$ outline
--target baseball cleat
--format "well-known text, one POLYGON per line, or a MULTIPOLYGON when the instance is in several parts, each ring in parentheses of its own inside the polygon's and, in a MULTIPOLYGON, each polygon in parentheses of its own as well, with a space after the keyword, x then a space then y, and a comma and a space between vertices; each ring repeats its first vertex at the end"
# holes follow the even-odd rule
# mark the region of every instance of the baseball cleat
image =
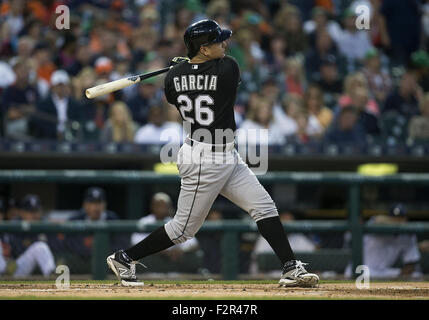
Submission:
POLYGON ((279 285, 285 287, 317 287, 319 282, 319 278, 316 274, 308 273, 304 267, 308 263, 303 263, 298 260, 292 260, 285 263, 283 270, 282 275, 279 282, 279 285))
POLYGON ((144 266, 144 265, 137 261, 133 261, 123 250, 120 250, 107 257, 107 263, 109 267, 114 273, 117 277, 121 285, 129 287, 134 286, 144 286, 144 282, 138 280, 136 276, 136 263, 140 264, 144 266))

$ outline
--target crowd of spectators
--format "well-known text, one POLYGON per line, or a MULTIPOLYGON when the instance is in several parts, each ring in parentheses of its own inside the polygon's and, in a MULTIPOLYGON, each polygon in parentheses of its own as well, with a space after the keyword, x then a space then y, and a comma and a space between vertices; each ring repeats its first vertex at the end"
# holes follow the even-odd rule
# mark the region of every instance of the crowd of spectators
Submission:
POLYGON ((163 76, 158 76, 122 90, 90 100, 83 95, 86 88, 124 77, 166 67, 172 57, 186 55, 183 39, 184 29, 193 22, 206 18, 216 19, 222 27, 233 29, 233 36, 228 42, 228 54, 236 59, 240 67, 242 79, 235 107, 237 127, 247 129, 268 129, 268 144, 296 143, 303 144, 324 142, 340 144, 363 145, 373 141, 402 142, 426 141, 429 136, 428 94, 429 88, 429 56, 426 51, 429 37, 429 0, 343 0, 267 1, 187 0, 91 0, 87 1, 49 0, 5 0, 0 7, 0 80, 1 108, 0 131, 2 139, 17 141, 52 140, 56 141, 162 143, 161 134, 165 129, 174 130, 180 138, 182 134, 180 114, 166 102, 163 91, 163 76), (370 30, 357 29, 357 5, 367 5, 370 13, 370 30), (58 29, 56 22, 62 12, 54 11, 60 4, 70 8, 70 24, 68 29, 58 29))

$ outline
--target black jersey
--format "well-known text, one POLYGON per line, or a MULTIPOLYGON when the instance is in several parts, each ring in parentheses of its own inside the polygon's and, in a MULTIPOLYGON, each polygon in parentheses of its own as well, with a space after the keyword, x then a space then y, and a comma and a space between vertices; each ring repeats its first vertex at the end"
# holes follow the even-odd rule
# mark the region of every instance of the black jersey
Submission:
MULTIPOLYGON (((240 82, 240 71, 237 63, 232 57, 226 56, 224 58, 216 59, 197 64, 188 63, 188 62, 181 63, 172 68, 167 74, 164 81, 166 98, 169 103, 175 105, 178 109, 184 122, 189 122, 191 130, 190 134, 194 137, 194 132, 199 129, 206 129, 210 131, 212 143, 219 143, 215 139, 215 129, 235 131, 236 127, 233 108, 236 100, 237 88, 240 82)), ((207 140, 198 139, 202 142, 207 140)))

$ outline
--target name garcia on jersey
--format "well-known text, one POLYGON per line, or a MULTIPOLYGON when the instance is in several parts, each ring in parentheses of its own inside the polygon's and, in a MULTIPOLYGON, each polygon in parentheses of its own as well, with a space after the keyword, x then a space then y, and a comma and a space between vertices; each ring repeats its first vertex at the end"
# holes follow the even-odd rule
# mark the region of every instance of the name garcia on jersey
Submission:
POLYGON ((217 87, 217 75, 199 75, 189 74, 185 75, 173 77, 173 82, 176 92, 193 91, 197 90, 212 91, 216 91, 217 87))

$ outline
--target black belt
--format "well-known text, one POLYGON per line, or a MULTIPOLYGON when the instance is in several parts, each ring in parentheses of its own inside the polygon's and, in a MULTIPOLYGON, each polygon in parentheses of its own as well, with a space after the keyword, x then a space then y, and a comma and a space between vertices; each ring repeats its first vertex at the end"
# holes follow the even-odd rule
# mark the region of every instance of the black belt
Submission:
MULTIPOLYGON (((211 150, 213 152, 225 152, 230 145, 231 144, 218 144, 216 145, 211 145, 211 150)), ((196 144, 200 143, 193 140, 189 139, 185 139, 185 143, 191 146, 191 147, 195 145, 196 144)), ((202 145, 203 144, 204 146, 204 143, 201 142, 202 145)), ((205 145, 210 146, 209 144, 207 144, 205 145)), ((234 144, 234 149, 235 147, 235 142, 234 144)), ((205 146, 203 147, 206 148, 205 146)))

